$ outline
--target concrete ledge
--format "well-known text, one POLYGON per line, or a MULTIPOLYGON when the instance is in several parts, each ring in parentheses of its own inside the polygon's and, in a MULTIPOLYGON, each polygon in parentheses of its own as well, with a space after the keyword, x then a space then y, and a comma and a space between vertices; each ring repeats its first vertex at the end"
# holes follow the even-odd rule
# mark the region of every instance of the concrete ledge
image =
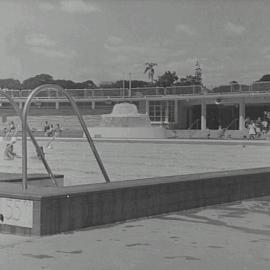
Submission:
POLYGON ((63 187, 56 188, 31 186, 26 192, 22 192, 15 184, 0 183, 0 198, 7 198, 17 205, 22 205, 25 200, 30 206, 25 211, 21 211, 21 217, 28 227, 0 223, 0 231, 17 234, 32 235, 49 235, 87 227, 101 225, 175 211, 183 210, 210 205, 225 203, 256 197, 270 195, 270 168, 257 168, 259 169, 237 170, 231 171, 161 177, 124 181, 110 183, 63 187), (29 217, 32 224, 23 216, 23 212, 33 214, 29 217))
MULTIPOLYGON (((50 178, 47 174, 29 174, 28 177, 28 184, 31 185, 43 186, 44 187, 54 186, 50 178)), ((14 183, 21 184, 22 182, 22 178, 21 174, 17 173, 6 173, 0 172, 0 183, 14 183)), ((56 182, 58 186, 63 186, 64 184, 64 176, 62 175, 54 175, 56 182)))

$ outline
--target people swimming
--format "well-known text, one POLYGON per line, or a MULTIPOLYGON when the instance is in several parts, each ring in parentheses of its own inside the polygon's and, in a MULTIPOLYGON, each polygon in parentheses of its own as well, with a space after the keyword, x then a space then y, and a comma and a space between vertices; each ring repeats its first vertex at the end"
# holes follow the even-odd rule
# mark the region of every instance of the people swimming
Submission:
POLYGON ((16 127, 14 122, 12 121, 10 121, 9 126, 9 132, 10 134, 14 134, 16 130, 16 127))
POLYGON ((21 158, 15 153, 17 152, 14 152, 14 147, 15 141, 11 141, 13 142, 7 144, 4 151, 4 159, 10 160, 14 160, 15 157, 21 158))
POLYGON ((44 129, 43 128, 45 135, 46 135, 49 136, 47 135, 50 128, 50 126, 47 120, 46 122, 45 120, 44 129))
POLYGON ((56 133, 53 125, 51 123, 50 128, 47 132, 47 136, 50 137, 51 137, 51 138, 47 144, 47 148, 50 148, 48 149, 52 148, 52 143, 55 139, 55 137, 56 133))
POLYGON ((8 127, 5 127, 3 131, 4 137, 6 138, 15 137, 17 132, 17 129, 15 125, 14 121, 10 121, 8 124, 8 127))
POLYGON ((47 136, 51 138, 47 144, 47 148, 51 149, 52 147, 52 143, 55 139, 57 137, 61 136, 62 134, 63 129, 61 125, 58 123, 57 122, 55 129, 54 127, 51 123, 50 128, 47 132, 47 136))
POLYGON ((42 157, 41 155, 43 155, 44 158, 45 154, 43 146, 40 146, 39 148, 39 152, 36 148, 36 151, 38 159, 40 159, 41 161, 42 157))
POLYGON ((63 129, 60 125, 59 123, 56 124, 55 133, 55 137, 61 136, 63 129))

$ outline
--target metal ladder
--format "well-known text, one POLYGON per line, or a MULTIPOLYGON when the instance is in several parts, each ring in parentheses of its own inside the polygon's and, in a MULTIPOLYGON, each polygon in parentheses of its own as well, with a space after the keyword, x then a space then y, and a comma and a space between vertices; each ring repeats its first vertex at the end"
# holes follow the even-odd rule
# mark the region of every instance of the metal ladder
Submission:
MULTIPOLYGON (((37 152, 40 156, 43 164, 45 168, 53 183, 57 186, 57 183, 53 174, 48 164, 40 147, 34 137, 31 130, 28 125, 26 125, 26 129, 35 147, 37 152)), ((17 114, 21 121, 22 123, 22 117, 19 109, 18 108, 18 107, 11 96, 4 91, 5 90, 0 89, 0 95, 4 96, 9 102, 12 106, 16 114, 17 114)))
POLYGON ((72 107, 77 116, 80 123, 85 134, 91 149, 95 157, 106 182, 109 183, 110 181, 109 177, 107 173, 99 155, 97 151, 94 143, 89 132, 85 122, 83 119, 75 102, 65 89, 58 85, 52 84, 44 84, 34 89, 28 97, 23 108, 22 117, 22 184, 23 190, 27 190, 27 132, 31 138, 31 131, 28 126, 27 119, 31 103, 34 97, 41 92, 50 89, 59 92, 67 98, 71 104, 72 107))

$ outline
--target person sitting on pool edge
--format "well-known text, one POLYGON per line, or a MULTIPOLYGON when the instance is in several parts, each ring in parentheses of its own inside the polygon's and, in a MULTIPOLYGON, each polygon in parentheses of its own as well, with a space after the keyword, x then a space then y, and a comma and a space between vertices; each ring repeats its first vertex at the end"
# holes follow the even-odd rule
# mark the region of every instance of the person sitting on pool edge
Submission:
POLYGON ((11 141, 13 142, 7 144, 4 152, 4 159, 10 160, 14 160, 15 157, 18 157, 16 153, 14 151, 14 145, 15 141, 11 141))
POLYGON ((43 146, 38 147, 40 148, 40 152, 36 149, 38 159, 40 159, 41 161, 42 157, 41 155, 45 156, 45 154, 43 146))

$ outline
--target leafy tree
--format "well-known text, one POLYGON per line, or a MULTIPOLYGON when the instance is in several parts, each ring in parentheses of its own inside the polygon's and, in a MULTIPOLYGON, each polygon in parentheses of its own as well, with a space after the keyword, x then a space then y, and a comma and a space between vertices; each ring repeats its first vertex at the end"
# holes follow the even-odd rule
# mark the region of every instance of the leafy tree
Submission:
POLYGON ((40 74, 33 77, 27 79, 23 81, 22 86, 23 89, 33 89, 40 85, 44 84, 53 83, 54 81, 52 76, 48 74, 40 74))
POLYGON ((229 85, 221 85, 217 87, 214 87, 211 91, 211 92, 216 93, 217 93, 231 92, 231 86, 229 85))
POLYGON ((75 82, 71 80, 55 80, 52 82, 61 86, 66 89, 92 89, 97 87, 93 81, 92 80, 88 80, 84 82, 75 82))
POLYGON ((145 68, 144 73, 146 74, 147 72, 148 76, 148 77, 152 84, 153 84, 154 78, 154 74, 155 72, 154 67, 157 66, 157 63, 147 63, 149 62, 145 63, 145 68))
POLYGON ((197 80, 196 76, 192 75, 187 75, 186 77, 180 78, 178 82, 175 83, 176 86, 182 86, 197 85, 201 85, 201 82, 197 80))
POLYGON ((52 76, 48 74, 40 74, 33 77, 27 79, 23 81, 22 86, 23 89, 33 89, 40 85, 52 83, 53 84, 57 84, 61 86, 66 89, 90 89, 95 88, 97 87, 95 83, 91 80, 89 80, 82 82, 75 82, 71 80, 62 80, 64 79, 58 80, 54 80, 52 76))
POLYGON ((194 77, 195 77, 196 84, 202 84, 202 70, 198 61, 197 60, 195 67, 195 73, 194 77))
POLYGON ((151 86, 148 84, 150 83, 145 81, 139 80, 133 80, 131 81, 132 87, 133 88, 146 87, 151 86))
POLYGON ((262 81, 270 81, 270 74, 266 74, 264 75, 258 80, 259 82, 262 81))
POLYGON ((83 82, 82 83, 85 89, 92 89, 97 88, 97 86, 92 80, 88 80, 83 82))
POLYGON ((19 80, 15 80, 15 79, 10 78, 8 79, 0 79, 0 88, 14 89, 15 90, 21 89, 21 84, 19 80))
POLYGON ((166 71, 163 75, 159 76, 157 82, 157 86, 163 87, 172 86, 178 79, 178 75, 177 77, 176 72, 166 71))
MULTIPOLYGON (((124 86, 124 88, 129 88, 129 81, 127 80, 117 80, 117 81, 109 83, 103 84, 102 83, 98 86, 101 88, 123 88, 123 84, 124 86)), ((132 80, 131 83, 131 87, 133 88, 142 87, 146 87, 150 85, 149 82, 147 82, 139 80, 132 80)))
POLYGON ((179 79, 179 81, 174 85, 181 86, 196 85, 200 85, 203 86, 202 79, 202 70, 198 61, 197 60, 195 67, 195 71, 194 75, 188 75, 185 77, 179 79))

